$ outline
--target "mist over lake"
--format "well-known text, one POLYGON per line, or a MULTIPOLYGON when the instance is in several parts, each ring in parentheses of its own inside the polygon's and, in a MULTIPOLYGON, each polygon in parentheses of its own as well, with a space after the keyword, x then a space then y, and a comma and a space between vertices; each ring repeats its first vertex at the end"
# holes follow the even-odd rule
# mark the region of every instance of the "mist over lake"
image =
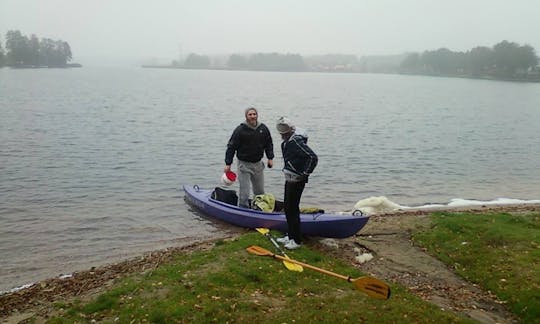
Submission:
POLYGON ((195 184, 207 188, 217 186, 223 169, 226 144, 235 126, 243 120, 244 109, 249 106, 258 107, 259 117, 272 131, 276 156, 274 169, 266 171, 266 190, 281 198, 283 192, 282 161, 275 121, 284 114, 308 132, 310 145, 319 156, 319 163, 304 192, 302 204, 338 211, 350 210, 359 199, 381 195, 403 206, 418 206, 433 203, 446 204, 456 198, 490 201, 499 198, 540 200, 540 108, 540 84, 449 78, 372 74, 304 73, 148 69, 134 68, 84 68, 79 69, 0 70, 0 287, 2 291, 38 280, 134 256, 153 249, 187 244, 224 235, 227 228, 201 216, 183 201, 182 184, 195 184))

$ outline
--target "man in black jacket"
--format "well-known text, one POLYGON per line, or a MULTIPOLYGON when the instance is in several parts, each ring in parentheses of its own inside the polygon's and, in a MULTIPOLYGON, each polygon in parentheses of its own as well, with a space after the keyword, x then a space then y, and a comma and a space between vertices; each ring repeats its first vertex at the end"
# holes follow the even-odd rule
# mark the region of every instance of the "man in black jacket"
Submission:
POLYGON ((269 130, 265 124, 258 122, 258 113, 255 108, 251 107, 245 110, 245 121, 236 127, 228 142, 225 157, 225 163, 224 172, 230 171, 235 152, 238 160, 239 197, 238 202, 239 206, 249 208, 250 185, 252 186, 254 195, 264 194, 264 164, 262 160, 264 152, 267 158, 267 167, 272 168, 274 155, 272 138, 269 130))
POLYGON ((300 247, 301 241, 300 214, 299 206, 301 197, 309 176, 315 168, 318 162, 318 157, 307 145, 307 136, 296 130, 295 126, 285 117, 281 117, 278 121, 276 128, 281 135, 283 140, 281 147, 284 160, 284 167, 283 172, 285 177, 284 206, 288 227, 288 233, 285 237, 276 239, 288 249, 295 249, 300 247))

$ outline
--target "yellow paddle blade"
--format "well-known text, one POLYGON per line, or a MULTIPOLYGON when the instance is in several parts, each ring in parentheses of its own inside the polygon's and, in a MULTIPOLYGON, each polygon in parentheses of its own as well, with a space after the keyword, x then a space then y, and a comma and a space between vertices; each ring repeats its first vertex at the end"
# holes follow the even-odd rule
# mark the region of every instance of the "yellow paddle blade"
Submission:
POLYGON ((371 297, 386 300, 390 298, 391 292, 390 287, 386 284, 380 280, 375 278, 369 277, 361 277, 356 279, 352 279, 351 282, 355 285, 357 289, 361 290, 371 297))
MULTIPOLYGON (((288 270, 293 271, 299 272, 303 272, 303 267, 297 264, 292 263, 285 260, 283 260, 283 263, 288 270)), ((285 256, 286 259, 291 259, 287 256, 285 256)))
MULTIPOLYGON (((256 228, 257 231, 267 237, 283 255, 286 259, 290 259, 289 258, 283 251, 279 246, 272 236, 269 234, 270 230, 266 228, 256 228)), ((292 271, 301 272, 303 271, 303 267, 297 264, 296 264, 283 260, 283 263, 288 270, 292 271)))
POLYGON ((260 233, 264 235, 270 232, 270 230, 266 228, 256 228, 256 230, 260 233))

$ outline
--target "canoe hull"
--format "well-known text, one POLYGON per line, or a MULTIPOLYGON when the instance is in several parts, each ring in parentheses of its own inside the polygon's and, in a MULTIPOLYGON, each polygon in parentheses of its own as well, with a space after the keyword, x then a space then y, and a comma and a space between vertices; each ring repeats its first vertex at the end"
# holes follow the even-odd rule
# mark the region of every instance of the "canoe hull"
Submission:
MULTIPOLYGON (((205 214, 221 220, 241 227, 250 228, 257 228, 262 227, 276 230, 287 233, 287 223, 284 213, 270 213, 229 205, 211 198, 212 190, 201 189, 196 186, 184 186, 185 197, 188 202, 205 214)), ((304 235, 334 238, 342 238, 349 237, 356 234, 369 220, 369 216, 338 215, 332 214, 319 213, 315 214, 301 214, 301 230, 304 235)))

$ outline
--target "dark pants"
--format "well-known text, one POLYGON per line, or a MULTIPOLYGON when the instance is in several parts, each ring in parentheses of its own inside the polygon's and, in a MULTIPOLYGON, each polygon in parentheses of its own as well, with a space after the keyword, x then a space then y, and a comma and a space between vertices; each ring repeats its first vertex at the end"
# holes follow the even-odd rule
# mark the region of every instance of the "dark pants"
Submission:
POLYGON ((284 201, 284 206, 288 227, 288 236, 290 239, 294 239, 295 243, 301 244, 300 216, 300 212, 299 205, 302 194, 305 187, 305 182, 289 182, 285 182, 284 201))

